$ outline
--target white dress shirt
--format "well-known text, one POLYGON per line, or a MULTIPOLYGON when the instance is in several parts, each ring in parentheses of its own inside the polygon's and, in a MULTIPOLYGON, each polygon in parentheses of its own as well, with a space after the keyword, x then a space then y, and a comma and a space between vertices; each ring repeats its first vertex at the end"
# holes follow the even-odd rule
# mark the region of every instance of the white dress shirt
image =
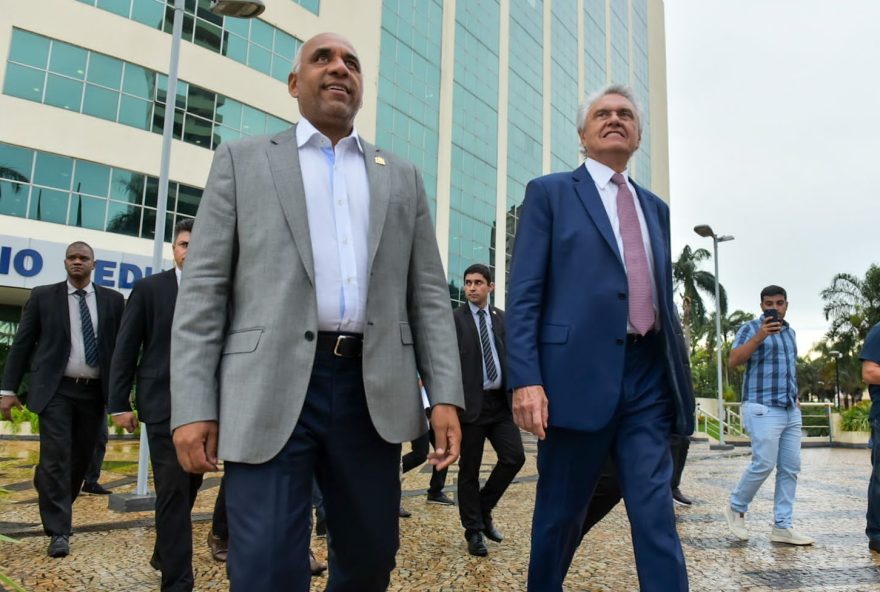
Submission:
POLYGON ((368 282, 367 263, 370 195, 363 150, 356 130, 333 146, 331 141, 303 117, 296 127, 298 151, 303 180, 314 263, 318 319, 318 330, 323 331, 363 333, 368 282))
POLYGON ((483 371, 483 390, 487 391, 500 389, 502 385, 502 371, 495 341, 495 336, 493 332, 491 313, 488 305, 482 309, 469 301, 468 305, 477 329, 478 340, 480 341, 481 357, 481 364, 483 371), (485 363, 485 359, 482 354, 482 339, 480 335, 480 319, 478 313, 481 309, 485 311, 484 317, 488 333, 492 356, 496 370, 496 378, 493 382, 489 380, 485 363))
MULTIPOLYGON (((585 162, 585 166, 595 184, 613 231, 624 268, 626 267, 623 243, 620 227, 617 205, 617 197, 618 187, 610 181, 615 171, 609 167, 588 157, 585 162)), ((625 170, 621 173, 626 180, 627 185, 634 199, 634 203, 639 222, 651 280, 653 305, 655 312, 655 328, 659 328, 659 311, 654 262, 649 233, 638 195, 625 170)), ((627 320, 627 332, 636 333, 634 329, 627 320)))
MULTIPOLYGON (((70 355, 63 376, 74 378, 98 378, 100 374, 99 368, 90 366, 86 363, 80 310, 79 297, 74 293, 78 290, 68 280, 67 285, 71 344, 70 355)), ((96 342, 98 337, 98 315, 94 285, 91 282, 83 289, 86 293, 85 299, 90 315, 96 342)))

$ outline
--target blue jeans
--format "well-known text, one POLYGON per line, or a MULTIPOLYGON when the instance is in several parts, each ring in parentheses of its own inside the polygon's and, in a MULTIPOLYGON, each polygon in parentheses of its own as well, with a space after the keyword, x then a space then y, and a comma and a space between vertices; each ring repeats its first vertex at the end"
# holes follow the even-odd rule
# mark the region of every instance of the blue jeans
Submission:
POLYGON ((778 528, 790 528, 792 524, 792 511, 800 465, 800 445, 802 421, 801 410, 796 406, 787 408, 768 406, 756 403, 742 403, 743 420, 751 438, 752 460, 730 497, 730 506, 735 511, 745 513, 756 492, 776 467, 776 483, 774 497, 774 525, 778 528))
POLYGON ((871 456, 872 464, 872 472, 869 484, 868 493, 867 526, 866 533, 869 539, 873 541, 880 541, 880 419, 874 419, 872 422, 872 452, 871 456))

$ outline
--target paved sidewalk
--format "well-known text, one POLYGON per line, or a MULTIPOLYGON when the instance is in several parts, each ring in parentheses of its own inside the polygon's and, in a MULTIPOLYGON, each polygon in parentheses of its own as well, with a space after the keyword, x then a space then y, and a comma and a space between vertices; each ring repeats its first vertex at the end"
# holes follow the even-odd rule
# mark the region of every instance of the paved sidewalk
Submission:
MULTIPOLYGON (((732 539, 719 513, 731 488, 748 461, 748 448, 726 453, 710 452, 706 444, 694 443, 681 488, 697 500, 692 508, 676 508, 693 591, 817 591, 864 592, 880 590, 880 556, 869 553, 864 532, 867 481, 870 473, 869 450, 831 449, 803 449, 803 467, 795 509, 795 526, 818 540, 814 547, 798 548, 770 543, 768 539, 772 518, 772 478, 760 492, 746 521, 753 538, 745 544, 732 539)), ((19 541, 15 543, 0 539, 0 591, 65 591, 135 592, 159 590, 159 574, 147 565, 155 535, 151 513, 121 514, 108 511, 106 497, 82 496, 75 505, 71 556, 52 560, 45 555, 48 539, 42 535, 34 490, 30 484, 37 452, 36 442, 1 440, 0 445, 0 533, 19 541)), ((505 535, 503 544, 489 543, 490 557, 480 559, 468 555, 456 508, 425 504, 424 490, 430 477, 427 467, 405 475, 403 504, 414 516, 401 520, 401 547, 390 590, 443 592, 524 591, 536 474, 534 438, 527 437, 527 463, 495 513, 495 522, 505 535)), ((596 527, 576 554, 565 590, 630 592, 638 589, 625 510, 621 505, 596 527)), ((194 520, 196 590, 226 590, 225 565, 213 562, 205 543, 219 475, 211 473, 198 500, 194 520)), ((137 447, 130 441, 112 441, 101 482, 119 492, 133 490, 137 447)), ((326 542, 315 538, 312 545, 319 559, 326 559, 326 542)), ((327 577, 314 578, 312 591, 323 590, 327 577)), ((495 458, 487 446, 485 470, 495 458)), ((452 468, 447 483, 453 485, 458 474, 452 468)))

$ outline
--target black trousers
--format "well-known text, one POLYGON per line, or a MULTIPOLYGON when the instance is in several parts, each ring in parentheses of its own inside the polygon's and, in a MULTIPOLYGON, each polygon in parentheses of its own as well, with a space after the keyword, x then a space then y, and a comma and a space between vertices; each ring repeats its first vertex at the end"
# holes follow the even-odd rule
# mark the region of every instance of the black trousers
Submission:
MULTIPOLYGON (((403 474, 411 470, 420 466, 426 462, 429 449, 429 441, 432 448, 434 446, 435 440, 433 429, 429 429, 428 433, 425 434, 411 442, 412 450, 403 456, 401 460, 403 474)), ((428 490, 428 495, 435 495, 441 493, 445 485, 448 469, 438 471, 432 465, 432 473, 428 490)))
POLYGON ((40 443, 39 462, 35 470, 34 484, 38 494, 40 513, 44 531, 48 536, 71 534, 72 506, 81 489, 85 474, 93 456, 101 422, 106 420, 104 413, 104 403, 99 383, 78 384, 65 380, 39 415, 40 443))
POLYGON ((229 532, 227 516, 226 499, 225 477, 222 477, 219 487, 218 495, 215 502, 212 519, 212 527, 211 532, 216 536, 226 541, 229 539, 229 532))
POLYGON ((86 473, 84 480, 86 484, 97 484, 100 478, 101 469, 105 455, 107 445, 109 438, 108 424, 105 416, 105 421, 101 422, 98 433, 98 437, 92 459, 86 473))
POLYGON ((154 553, 161 566, 161 591, 192 591, 194 583, 192 564, 192 530, 191 513, 198 491, 203 479, 202 475, 185 472, 178 462, 168 420, 146 426, 156 493, 155 521, 156 525, 156 541, 154 553))
POLYGON ((480 416, 476 422, 461 424, 462 439, 459 463, 458 496, 460 518, 466 537, 484 528, 484 517, 490 514, 525 462, 525 455, 519 430, 515 424, 504 393, 494 392, 486 394, 480 416), (498 461, 482 488, 480 488, 480 472, 485 440, 490 442, 498 457, 498 461))

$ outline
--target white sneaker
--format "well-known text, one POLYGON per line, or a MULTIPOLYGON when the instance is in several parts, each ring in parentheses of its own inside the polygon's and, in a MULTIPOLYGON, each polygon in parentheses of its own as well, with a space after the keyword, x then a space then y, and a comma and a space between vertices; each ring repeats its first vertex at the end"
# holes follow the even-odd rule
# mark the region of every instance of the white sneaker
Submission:
POLYGON ((783 529, 773 527, 770 536, 770 541, 780 543, 803 546, 808 545, 812 545, 816 542, 814 539, 798 532, 791 528, 783 529))
POLYGON ((727 524, 732 534, 740 540, 745 541, 749 540, 749 533, 745 526, 744 515, 736 511, 727 504, 724 508, 723 513, 727 524))

